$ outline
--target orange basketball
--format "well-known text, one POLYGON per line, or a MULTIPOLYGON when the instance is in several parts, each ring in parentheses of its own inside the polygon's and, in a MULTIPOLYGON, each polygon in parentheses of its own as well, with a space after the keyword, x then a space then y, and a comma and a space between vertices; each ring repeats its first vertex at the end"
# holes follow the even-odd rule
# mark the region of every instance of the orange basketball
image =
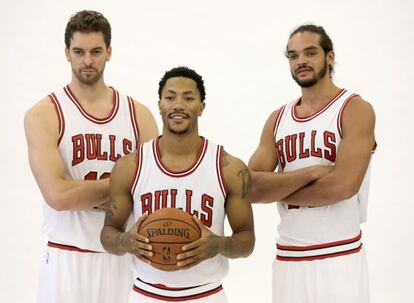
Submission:
POLYGON ((191 215, 179 209, 173 208, 163 208, 152 213, 144 220, 139 229, 139 234, 149 238, 153 253, 153 257, 148 257, 151 261, 152 266, 165 271, 173 271, 181 269, 176 266, 178 254, 182 253, 182 248, 185 244, 190 243, 200 238, 202 232, 193 219, 191 215))

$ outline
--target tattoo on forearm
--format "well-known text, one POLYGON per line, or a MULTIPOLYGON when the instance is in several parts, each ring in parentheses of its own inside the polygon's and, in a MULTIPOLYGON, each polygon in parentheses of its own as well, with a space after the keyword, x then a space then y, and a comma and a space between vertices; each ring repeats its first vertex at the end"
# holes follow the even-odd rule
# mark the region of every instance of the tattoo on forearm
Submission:
POLYGON ((237 175, 241 177, 242 179, 242 198, 244 198, 250 193, 251 189, 251 183, 250 174, 247 168, 245 166, 245 168, 239 171, 237 175))
POLYGON ((111 199, 109 203, 109 205, 106 209, 105 219, 105 223, 106 223, 114 217, 114 211, 116 211, 117 210, 116 201, 115 199, 111 199))

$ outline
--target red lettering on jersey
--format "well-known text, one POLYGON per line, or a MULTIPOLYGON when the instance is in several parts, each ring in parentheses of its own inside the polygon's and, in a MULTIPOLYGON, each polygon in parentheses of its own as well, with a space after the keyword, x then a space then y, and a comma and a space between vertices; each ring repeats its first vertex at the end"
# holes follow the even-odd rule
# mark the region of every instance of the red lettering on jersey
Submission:
POLYGON ((324 158, 332 162, 335 162, 336 158, 336 144, 335 146, 336 139, 335 134, 331 132, 327 131, 325 131, 324 134, 324 144, 327 149, 324 150, 324 158))
POLYGON ((159 190, 155 191, 155 205, 154 210, 157 210, 161 208, 165 208, 168 207, 167 204, 168 190, 159 190), (162 196, 162 201, 160 201, 160 197, 162 196))
POLYGON ((300 159, 304 158, 308 158, 309 156, 309 149, 304 149, 304 142, 305 134, 306 133, 302 132, 300 133, 299 134, 299 145, 300 143, 299 152, 299 157, 300 159))
POLYGON ((203 194, 202 196, 201 207, 202 211, 203 209, 204 214, 201 214, 200 219, 203 224, 208 227, 211 227, 212 225, 213 211, 214 202, 214 198, 206 194, 203 194))
POLYGON ((73 149, 73 155, 72 166, 74 166, 80 163, 84 160, 84 139, 82 134, 79 134, 72 137, 73 149))
POLYGON ((276 142, 276 149, 279 161, 279 165, 281 165, 282 169, 282 171, 286 164, 286 163, 284 155, 283 146, 283 139, 281 139, 276 142))
POLYGON ((132 147, 133 149, 132 143, 131 141, 127 139, 123 139, 123 152, 126 156, 127 155, 132 152, 132 147))
POLYGON ((141 200, 142 214, 145 214, 146 212, 149 214, 153 213, 152 212, 152 193, 148 192, 150 193, 148 193, 141 195, 141 200))
POLYGON ((286 160, 289 162, 291 162, 295 160, 296 158, 296 150, 297 138, 297 134, 292 134, 294 135, 286 136, 285 139, 285 146, 286 160))
POLYGON ((85 134, 86 147, 87 159, 90 160, 96 159, 97 155, 97 145, 96 138, 95 134, 85 134))
POLYGON ((112 161, 116 162, 121 156, 120 154, 116 154, 115 149, 115 144, 116 136, 114 135, 109 135, 110 145, 110 155, 109 159, 112 161))
POLYGON ((322 158, 322 152, 321 148, 315 148, 316 143, 316 139, 315 139, 317 132, 316 130, 313 130, 311 134, 311 155, 314 157, 322 158))
POLYGON ((171 198, 171 208, 175 208, 176 206, 176 201, 177 189, 172 189, 170 190, 171 198))
POLYGON ((189 213, 191 215, 196 215, 198 218, 198 212, 196 211, 192 212, 192 197, 193 191, 191 190, 186 190, 186 207, 185 212, 189 213))
POLYGON ((96 134, 96 138, 97 152, 97 159, 100 160, 107 160, 108 158, 108 153, 106 151, 104 152, 101 151, 102 147, 102 135, 100 134, 96 134))

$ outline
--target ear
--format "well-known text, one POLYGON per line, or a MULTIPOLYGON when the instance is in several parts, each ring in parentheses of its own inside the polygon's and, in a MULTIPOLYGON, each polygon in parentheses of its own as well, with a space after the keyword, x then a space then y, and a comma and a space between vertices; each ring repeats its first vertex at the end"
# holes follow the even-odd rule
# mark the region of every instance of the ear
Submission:
POLYGON ((328 51, 327 57, 327 61, 328 65, 333 65, 333 64, 335 60, 335 55, 334 51, 330 51, 329 53, 328 51))
POLYGON ((204 101, 203 100, 200 104, 200 111, 198 115, 198 116, 202 116, 202 114, 204 110, 206 105, 204 101))
POLYGON ((70 50, 66 47, 65 48, 65 55, 68 62, 72 62, 71 61, 69 54, 70 50))
POLYGON ((107 57, 106 61, 109 61, 112 55, 112 48, 110 45, 107 49, 108 56, 107 57))

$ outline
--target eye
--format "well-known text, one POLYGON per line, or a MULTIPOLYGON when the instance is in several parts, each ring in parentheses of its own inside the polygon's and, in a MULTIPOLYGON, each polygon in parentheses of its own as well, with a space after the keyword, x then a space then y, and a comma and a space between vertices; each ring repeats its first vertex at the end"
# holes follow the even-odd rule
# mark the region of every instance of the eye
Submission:
POLYGON ((96 56, 97 55, 98 55, 102 53, 102 50, 100 49, 96 49, 92 51, 92 54, 96 56))
POLYGON ((76 55, 82 55, 83 53, 83 51, 79 49, 73 49, 73 53, 76 55))
POLYGON ((316 55, 317 53, 317 51, 315 50, 308 50, 306 53, 307 56, 312 57, 316 55))
POLYGON ((173 96, 165 96, 164 99, 169 101, 173 100, 173 96))
POLYGON ((193 101, 195 99, 192 97, 186 97, 185 100, 189 102, 193 101))
POLYGON ((298 55, 294 53, 289 53, 287 56, 289 60, 294 60, 298 58, 298 55))

